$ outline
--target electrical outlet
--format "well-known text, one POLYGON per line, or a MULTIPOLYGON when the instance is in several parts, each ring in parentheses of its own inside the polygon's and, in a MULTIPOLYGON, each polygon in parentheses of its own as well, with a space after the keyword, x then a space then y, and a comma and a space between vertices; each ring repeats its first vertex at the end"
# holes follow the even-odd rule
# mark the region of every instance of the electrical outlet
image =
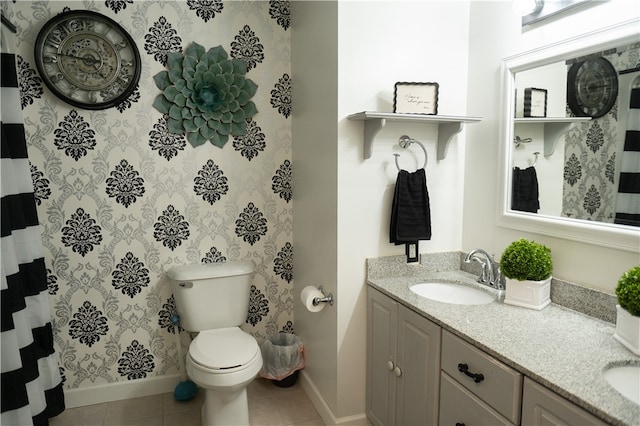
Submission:
POLYGON ((407 263, 415 263, 419 262, 419 258, 418 241, 410 243, 405 243, 405 252, 407 260, 407 263))

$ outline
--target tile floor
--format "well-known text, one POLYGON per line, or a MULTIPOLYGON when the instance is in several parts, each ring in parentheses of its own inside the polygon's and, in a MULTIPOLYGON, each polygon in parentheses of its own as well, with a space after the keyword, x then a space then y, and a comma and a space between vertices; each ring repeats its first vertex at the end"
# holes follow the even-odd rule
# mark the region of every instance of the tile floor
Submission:
MULTIPOLYGON (((200 410, 204 393, 201 389, 195 399, 185 402, 175 401, 172 393, 162 394, 68 409, 60 415, 50 420, 50 426, 201 426, 200 410)), ((296 425, 305 426, 324 426, 324 423, 306 395, 299 382, 288 388, 277 387, 267 380, 258 378, 248 386, 249 409, 251 425, 258 426, 296 425)))

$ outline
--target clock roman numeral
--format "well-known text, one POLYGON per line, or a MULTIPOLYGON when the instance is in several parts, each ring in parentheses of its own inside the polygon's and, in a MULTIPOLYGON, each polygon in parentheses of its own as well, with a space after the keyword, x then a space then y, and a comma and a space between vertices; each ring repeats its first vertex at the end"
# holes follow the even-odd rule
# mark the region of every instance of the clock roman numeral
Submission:
POLYGON ((61 26, 57 26, 56 29, 51 32, 47 39, 47 44, 57 49, 60 45, 65 37, 67 36, 67 31, 61 26))
MULTIPOLYGON (((62 25, 62 26, 67 34, 73 33, 73 32, 77 31, 77 28, 72 27, 70 22, 68 21, 62 25)), ((74 21, 72 22, 76 22, 78 21, 74 21)))
POLYGON ((55 40, 48 39, 45 44, 57 50, 60 46, 60 42, 56 42, 55 40))
POLYGON ((50 78, 53 83, 57 83, 66 78, 60 73, 58 73, 54 75, 50 77, 50 78))
POLYGON ((114 44, 115 47, 120 50, 128 46, 127 45, 126 40, 122 39, 121 40, 115 43, 114 44))

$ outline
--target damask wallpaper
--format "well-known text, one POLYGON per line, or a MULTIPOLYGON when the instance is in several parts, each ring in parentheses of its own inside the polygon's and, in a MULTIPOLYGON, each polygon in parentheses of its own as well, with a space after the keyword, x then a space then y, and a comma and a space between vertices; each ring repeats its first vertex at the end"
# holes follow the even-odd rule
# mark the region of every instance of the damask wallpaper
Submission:
MULTIPOLYGON (((626 122, 619 128, 618 112, 621 107, 617 101, 612 109, 602 117, 574 125, 565 137, 563 202, 562 215, 567 217, 613 223, 615 215, 615 199, 618 188, 619 174, 617 170, 622 152, 622 144, 617 143, 618 133, 624 131, 626 122)), ((640 46, 631 46, 601 55, 610 62, 618 72, 636 68, 640 65, 640 46)), ((571 116, 571 111, 567 108, 567 116, 571 116)))
MULTIPOLYGON (((174 265, 245 258, 255 265, 248 316, 243 328, 260 340, 275 332, 293 332, 291 141, 291 105, 289 1, 153 1, 109 0, 105 1, 32 1, 2 2, 2 12, 18 27, 17 46, 22 105, 45 253, 52 307, 55 345, 67 389, 175 374, 179 365, 172 321, 175 305, 165 272, 174 265), (118 107, 97 111, 83 110, 61 102, 42 84, 33 59, 33 43, 42 25, 58 13, 71 9, 93 10, 113 18, 132 34, 142 57, 142 73, 138 89, 118 107), (151 78, 165 68, 168 52, 181 52, 194 41, 208 49, 220 45, 234 58, 245 61, 248 77, 259 86, 253 99, 259 112, 248 121, 246 135, 233 138, 221 149, 209 143, 193 148, 183 136, 167 132, 167 118, 151 106, 159 91, 151 78)), ((183 347, 189 344, 188 333, 181 333, 183 347)))

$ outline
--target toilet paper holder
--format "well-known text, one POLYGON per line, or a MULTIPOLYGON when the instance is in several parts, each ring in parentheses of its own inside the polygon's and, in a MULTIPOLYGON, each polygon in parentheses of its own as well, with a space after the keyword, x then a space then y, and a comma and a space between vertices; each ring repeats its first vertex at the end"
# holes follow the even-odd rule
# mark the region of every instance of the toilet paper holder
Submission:
MULTIPOLYGON (((332 293, 329 293, 329 294, 321 298, 319 297, 315 297, 312 302, 313 306, 317 306, 321 303, 328 303, 333 306, 334 302, 334 301, 332 293)), ((318 290, 324 295, 323 287, 319 285, 318 290)))

